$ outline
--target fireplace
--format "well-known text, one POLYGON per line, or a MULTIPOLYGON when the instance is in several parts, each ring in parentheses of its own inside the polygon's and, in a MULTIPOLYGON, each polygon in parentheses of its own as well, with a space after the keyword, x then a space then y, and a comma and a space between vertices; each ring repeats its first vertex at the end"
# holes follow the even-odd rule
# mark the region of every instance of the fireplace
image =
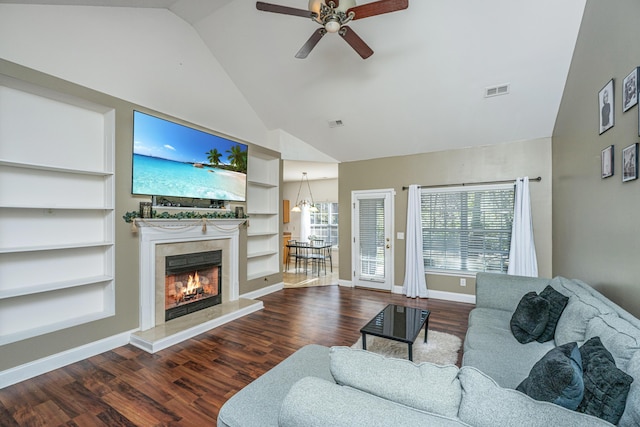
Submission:
MULTIPOLYGON (((136 223, 139 235, 140 257, 140 330, 130 334, 130 343, 148 352, 153 353, 198 335, 218 326, 263 308, 263 302, 246 297, 240 298, 239 291, 239 228, 245 219, 217 219, 209 220, 181 219, 138 219, 136 223), (201 280, 203 275, 210 281, 218 280, 220 303, 174 319, 166 322, 166 285, 167 261, 173 263, 172 257, 178 255, 216 252, 220 253, 217 275, 203 271, 201 266, 194 267, 192 277, 197 272, 201 280), (207 276, 213 274, 213 278, 207 276)), ((177 282, 186 280, 177 278, 177 282)))
POLYGON ((165 322, 222 303, 222 250, 167 256, 165 260, 165 322))

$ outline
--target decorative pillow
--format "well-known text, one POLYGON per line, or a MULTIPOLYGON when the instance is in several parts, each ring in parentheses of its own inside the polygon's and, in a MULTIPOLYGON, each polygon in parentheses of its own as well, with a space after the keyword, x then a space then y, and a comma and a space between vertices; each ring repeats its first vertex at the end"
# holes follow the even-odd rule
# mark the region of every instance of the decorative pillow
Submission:
POLYGON ((549 341, 554 338, 557 323, 562 313, 568 302, 569 298, 559 292, 549 285, 538 295, 549 302, 549 318, 546 327, 542 334, 535 339, 540 343, 549 341))
POLYGON ((584 386, 582 372, 582 361, 580 352, 575 342, 552 349, 532 367, 529 375, 516 389, 536 400, 551 402, 572 410, 576 409, 583 399, 584 393, 584 386))
POLYGON ((545 330, 549 317, 549 302, 532 291, 523 296, 511 318, 510 324, 511 330, 514 336, 520 343, 525 344, 533 341, 541 335, 545 330))
POLYGON ((601 418, 613 424, 617 424, 625 409, 627 397, 633 378, 616 367, 613 356, 603 345, 599 337, 592 337, 580 349, 583 362, 584 382, 585 388, 584 399, 578 407, 577 411, 601 418))
POLYGON ((426 362, 418 364, 406 360, 390 358, 367 351, 345 347, 332 347, 330 351, 330 371, 337 383, 344 386, 348 386, 409 407, 450 417, 456 417, 462 395, 460 383, 457 378, 458 368, 452 365, 441 366, 426 362))

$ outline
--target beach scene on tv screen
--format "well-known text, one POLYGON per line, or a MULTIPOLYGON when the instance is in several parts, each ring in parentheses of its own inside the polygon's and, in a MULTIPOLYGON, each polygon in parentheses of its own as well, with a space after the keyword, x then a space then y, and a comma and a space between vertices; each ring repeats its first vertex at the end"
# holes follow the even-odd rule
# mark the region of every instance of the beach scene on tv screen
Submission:
POLYGON ((243 144, 195 129, 136 111, 134 115, 133 167, 132 193, 137 194, 237 201, 246 201, 247 146, 243 144))

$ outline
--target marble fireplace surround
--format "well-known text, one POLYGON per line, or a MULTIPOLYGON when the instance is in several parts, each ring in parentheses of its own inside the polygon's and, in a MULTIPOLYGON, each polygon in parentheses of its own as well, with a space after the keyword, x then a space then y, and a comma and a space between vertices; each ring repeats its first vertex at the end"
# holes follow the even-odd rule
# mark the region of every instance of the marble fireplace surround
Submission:
POLYGON ((228 322, 263 308, 262 301, 239 298, 239 227, 245 220, 239 219, 177 220, 165 219, 141 220, 137 219, 135 224, 138 228, 140 259, 140 330, 131 334, 130 343, 148 352, 153 353, 193 337, 228 322), (211 251, 222 250, 222 303, 215 306, 168 321, 164 322, 165 256, 211 251))

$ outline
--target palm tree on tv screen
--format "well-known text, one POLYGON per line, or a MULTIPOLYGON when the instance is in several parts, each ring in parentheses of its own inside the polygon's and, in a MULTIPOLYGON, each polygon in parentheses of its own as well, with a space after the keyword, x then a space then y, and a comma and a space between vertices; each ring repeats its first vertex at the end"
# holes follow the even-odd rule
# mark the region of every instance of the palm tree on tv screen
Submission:
POLYGON ((246 173, 247 167, 247 151, 243 151, 240 145, 236 145, 232 147, 231 146, 231 150, 227 150, 227 153, 229 153, 228 160, 235 170, 239 172, 246 173))
POLYGON ((216 148, 212 148, 207 154, 207 155, 209 162, 215 166, 218 166, 220 163, 220 158, 222 157, 222 153, 220 153, 216 148))

